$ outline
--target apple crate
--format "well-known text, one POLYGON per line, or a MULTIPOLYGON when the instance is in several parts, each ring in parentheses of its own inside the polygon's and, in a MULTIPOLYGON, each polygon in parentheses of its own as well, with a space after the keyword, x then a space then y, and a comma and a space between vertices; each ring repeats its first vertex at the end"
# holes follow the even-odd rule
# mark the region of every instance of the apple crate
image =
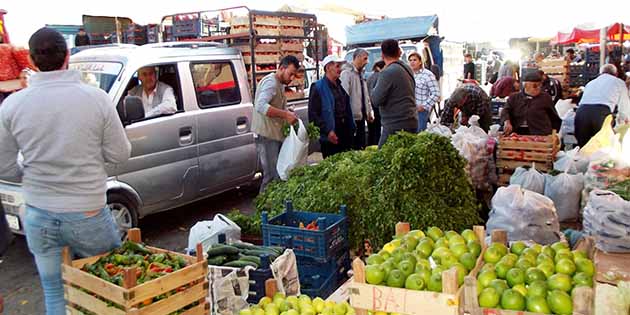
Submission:
MULTIPOLYGON (((354 275, 354 282, 350 284, 349 294, 351 306, 355 308, 357 315, 366 315, 368 311, 378 311, 390 313, 398 313, 410 315, 452 315, 461 314, 464 298, 464 287, 458 287, 457 271, 454 267, 442 273, 442 283, 443 289, 442 293, 427 291, 421 291, 367 284, 365 273, 365 264, 360 258, 356 258, 352 264, 354 275)), ((403 235, 410 231, 410 225, 406 223, 397 223, 396 228, 396 235, 403 235)), ((473 230, 483 245, 485 231, 483 226, 474 226, 473 230)), ((481 254, 471 274, 480 268, 482 260, 481 254)))
MULTIPOLYGON (((197 244, 197 258, 166 250, 147 246, 146 248, 155 253, 167 253, 181 257, 187 262, 188 266, 165 276, 136 285, 136 268, 127 268, 124 273, 123 287, 114 284, 81 270, 85 264, 93 263, 106 254, 72 261, 69 248, 65 247, 62 266, 62 278, 64 282, 64 291, 67 313, 73 315, 95 314, 100 315, 168 315, 178 311, 180 315, 199 315, 208 313, 209 305, 206 300, 208 293, 208 283, 207 279, 208 269, 207 261, 203 257, 202 244, 197 244), (164 299, 145 305, 146 301, 174 290, 179 291, 164 299)), ((130 229, 128 233, 128 239, 135 242, 141 242, 140 229, 130 229)))
MULTIPOLYGON (((482 259, 479 264, 470 275, 465 278, 464 289, 464 296, 463 313, 473 315, 546 315, 542 313, 509 310, 490 308, 481 308, 478 303, 477 276, 484 264, 482 259)), ((573 315, 594 315, 594 288, 580 287, 575 290, 573 298, 573 315)), ((491 232, 491 243, 497 243, 508 244, 507 231, 498 229, 491 232)), ((575 247, 577 249, 584 250, 592 260, 595 252, 594 243, 592 239, 588 239, 575 247)), ((485 247, 482 252, 482 256, 485 251, 485 247)), ((566 240, 561 241, 566 242, 566 240)))
POLYGON ((552 170, 556 155, 559 150, 559 142, 555 129, 551 135, 547 136, 523 136, 519 135, 514 137, 500 137, 498 142, 497 161, 497 166, 499 173, 499 184, 502 186, 509 184, 509 179, 516 168, 524 166, 531 166, 534 162, 538 170, 545 172, 552 170))

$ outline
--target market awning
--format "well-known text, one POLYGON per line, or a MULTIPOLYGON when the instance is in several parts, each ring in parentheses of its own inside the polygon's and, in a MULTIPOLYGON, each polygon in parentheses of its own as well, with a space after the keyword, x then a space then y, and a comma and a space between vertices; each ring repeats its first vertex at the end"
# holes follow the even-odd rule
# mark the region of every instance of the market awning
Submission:
MULTIPOLYGON (((558 32, 556 36, 550 42, 551 45, 562 45, 579 43, 595 43, 600 41, 600 29, 589 30, 585 30, 577 28, 574 28, 571 33, 564 33, 558 32)), ((621 27, 621 23, 616 23, 608 27, 607 36, 608 40, 614 40, 618 41, 620 37, 621 27)), ((625 24, 624 25, 624 40, 630 40, 630 26, 625 24)))
POLYGON ((346 27, 346 45, 353 45, 378 43, 388 39, 404 40, 409 39, 421 39, 427 36, 438 34, 438 15, 432 15, 430 16, 421 16, 401 18, 390 18, 353 25, 346 27))

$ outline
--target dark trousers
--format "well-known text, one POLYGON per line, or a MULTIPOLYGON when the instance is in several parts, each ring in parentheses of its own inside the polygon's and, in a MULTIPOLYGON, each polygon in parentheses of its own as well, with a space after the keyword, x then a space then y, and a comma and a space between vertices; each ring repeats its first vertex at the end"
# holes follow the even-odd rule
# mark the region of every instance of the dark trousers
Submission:
POLYGON ((413 127, 415 128, 403 128, 393 129, 383 128, 383 132, 380 139, 379 144, 379 149, 385 144, 389 136, 393 135, 398 132, 403 131, 411 133, 417 133, 417 127, 413 127))
POLYGON ((335 132, 337 136, 338 140, 337 145, 332 143, 327 140, 324 141, 320 139, 321 149, 322 155, 324 159, 332 155, 343 152, 348 151, 352 149, 353 140, 354 136, 353 131, 347 122, 340 121, 336 121, 335 126, 335 132))
POLYGON ((378 145, 381 135, 381 130, 382 128, 381 123, 381 119, 379 110, 375 106, 374 111, 374 119, 372 123, 368 122, 368 146, 378 145))
POLYGON ((575 120, 575 135, 579 146, 582 147, 587 144, 590 139, 600 130, 606 117, 611 114, 609 105, 580 105, 577 110, 575 120))
POLYGON ((365 149, 366 145, 366 120, 364 119, 362 120, 355 120, 356 129, 354 134, 353 141, 352 149, 355 150, 361 150, 365 149))

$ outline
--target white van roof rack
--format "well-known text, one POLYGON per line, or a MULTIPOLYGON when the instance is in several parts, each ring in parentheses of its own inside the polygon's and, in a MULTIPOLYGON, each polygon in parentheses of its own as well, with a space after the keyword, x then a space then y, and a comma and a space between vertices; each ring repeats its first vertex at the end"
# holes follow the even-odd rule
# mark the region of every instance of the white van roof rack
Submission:
POLYGON ((151 44, 144 45, 141 47, 156 48, 190 48, 194 49, 199 48, 227 48, 226 44, 215 42, 191 41, 183 41, 181 42, 166 42, 151 44))

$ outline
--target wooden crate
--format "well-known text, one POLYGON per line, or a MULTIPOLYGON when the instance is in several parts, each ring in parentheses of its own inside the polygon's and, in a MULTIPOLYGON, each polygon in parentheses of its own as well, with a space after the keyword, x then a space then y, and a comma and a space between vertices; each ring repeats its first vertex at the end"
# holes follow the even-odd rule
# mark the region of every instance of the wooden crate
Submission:
MULTIPOLYGON (((368 310, 373 311, 392 312, 410 315, 455 315, 461 313, 461 307, 464 301, 463 296, 463 286, 458 288, 457 277, 457 271, 453 268, 442 273, 443 292, 420 291, 376 285, 367 284, 365 278, 365 265, 360 258, 356 258, 353 262, 354 282, 350 284, 349 293, 351 306, 355 308, 357 315, 366 315, 368 310)), ((411 229, 408 223, 398 223, 396 227, 396 235, 403 235, 411 229)), ((475 226, 474 231, 482 243, 485 236, 484 226, 475 226)), ((476 266, 471 273, 481 267, 482 255, 479 256, 476 266)))
MULTIPOLYGON (((521 311, 517 311, 498 309, 481 308, 478 303, 477 286, 477 281, 476 277, 483 266, 483 262, 476 267, 471 274, 465 278, 464 289, 464 300, 462 312, 467 314, 474 315, 544 315, 546 314, 521 311)), ((593 288, 581 287, 576 289, 573 298, 573 315, 594 315, 594 292, 593 288)), ((509 244, 506 230, 493 230, 491 236, 491 242, 496 243, 509 244)), ((586 251, 592 260, 592 249, 587 247, 579 248, 576 249, 582 249, 586 251)))
POLYGON ((553 170, 553 164, 556 155, 559 150, 559 143, 554 129, 552 135, 546 136, 520 136, 524 140, 518 140, 508 137, 499 137, 497 156, 497 167, 499 175, 499 185, 504 186, 509 184, 509 178, 516 168, 526 166, 530 166, 535 162, 536 169, 545 172, 553 170))
MULTIPOLYGON (((280 61, 281 55, 278 53, 260 53, 255 55, 255 62, 257 65, 262 64, 276 64, 280 61)), ((243 53, 243 57, 244 61, 245 64, 249 65, 252 63, 251 60, 251 54, 247 53, 243 53)))
POLYGON ((282 26, 289 26, 300 27, 304 27, 304 19, 300 18, 288 17, 281 17, 279 20, 279 24, 282 26))
POLYGON ((301 52, 304 50, 304 46, 302 42, 300 41, 283 41, 281 44, 281 49, 282 51, 301 52))
MULTIPOLYGON (((196 302, 199 304, 187 310, 181 315, 199 315, 208 313, 209 305, 206 300, 208 293, 208 283, 207 279, 208 267, 207 262, 203 257, 203 251, 200 244, 198 244, 196 258, 178 253, 147 246, 146 248, 155 253, 167 253, 182 257, 190 265, 175 272, 136 286, 136 268, 126 268, 124 275, 124 287, 113 284, 81 270, 85 264, 96 262, 102 255, 72 261, 69 249, 64 248, 64 260, 62 264, 62 276, 64 283, 64 294, 67 304, 66 308, 68 313, 74 315, 85 314, 84 310, 100 315, 167 315, 184 308, 196 302), (165 299, 143 306, 143 302, 174 290, 180 291, 165 299), (112 306, 113 303, 120 307, 112 306)), ((140 229, 130 229, 128 235, 129 240, 136 242, 141 242, 140 229)))
POLYGON ((305 36, 304 29, 301 27, 284 26, 280 28, 280 35, 283 36, 305 36))

